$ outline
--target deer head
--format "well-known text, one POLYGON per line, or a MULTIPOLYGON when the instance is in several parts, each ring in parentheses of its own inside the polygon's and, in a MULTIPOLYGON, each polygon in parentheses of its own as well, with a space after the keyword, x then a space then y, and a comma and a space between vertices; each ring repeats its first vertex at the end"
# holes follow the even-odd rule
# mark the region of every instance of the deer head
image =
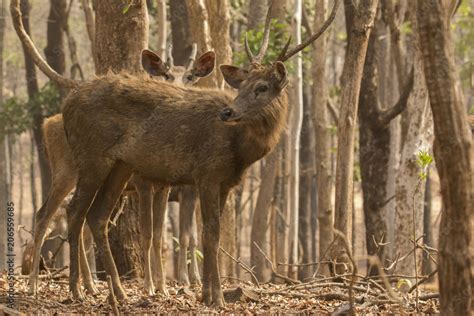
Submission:
POLYGON ((180 83, 186 85, 191 85, 197 82, 201 78, 203 78, 211 74, 214 68, 216 56, 214 52, 210 51, 203 54, 196 60, 197 47, 194 43, 192 51, 187 67, 179 66, 175 66, 172 55, 172 47, 170 44, 167 55, 167 61, 165 62, 153 51, 146 49, 142 51, 141 56, 142 65, 145 71, 151 75, 162 77, 169 82, 180 83))
POLYGON ((245 39, 245 49, 250 62, 249 68, 245 69, 230 65, 221 65, 220 69, 226 82, 232 87, 238 89, 239 93, 230 106, 222 110, 220 116, 223 121, 236 123, 251 120, 256 116, 263 112, 267 112, 271 115, 275 108, 275 105, 284 92, 286 94, 286 87, 288 83, 288 75, 284 62, 315 41, 329 26, 334 19, 338 5, 338 0, 335 0, 331 15, 318 32, 312 34, 309 38, 299 45, 289 51, 288 50, 291 40, 291 36, 276 61, 268 65, 261 65, 262 61, 268 46, 270 30, 271 13, 274 2, 271 3, 267 13, 263 38, 261 46, 258 54, 254 56, 249 47, 247 37, 245 39))

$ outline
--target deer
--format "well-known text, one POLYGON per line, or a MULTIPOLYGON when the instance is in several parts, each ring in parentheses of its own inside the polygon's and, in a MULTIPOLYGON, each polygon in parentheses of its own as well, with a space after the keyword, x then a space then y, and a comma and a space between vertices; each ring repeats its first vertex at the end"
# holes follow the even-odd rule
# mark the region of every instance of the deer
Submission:
MULTIPOLYGON (((74 195, 67 209, 70 247, 70 271, 69 286, 74 299, 84 299, 79 283, 79 249, 80 236, 86 217, 98 247, 100 258, 112 282, 115 294, 120 299, 126 299, 113 259, 107 237, 108 221, 118 198, 133 174, 138 174, 154 184, 155 193, 153 204, 160 205, 166 203, 171 185, 195 185, 199 193, 203 223, 204 268, 203 272, 202 301, 206 304, 221 307, 225 304, 219 276, 218 260, 220 224, 219 217, 231 188, 238 184, 249 166, 264 157, 275 148, 285 128, 289 108, 287 87, 289 83, 288 74, 284 62, 312 43, 326 30, 334 19, 338 4, 336 0, 331 15, 318 32, 313 34, 301 44, 289 50, 290 39, 274 63, 263 65, 262 61, 268 46, 272 5, 267 13, 263 39, 258 54, 253 56, 246 39, 245 48, 251 65, 246 69, 230 65, 219 65, 226 83, 237 90, 237 95, 228 91, 180 86, 154 81, 144 75, 110 74, 79 86, 67 96, 64 102, 63 117, 66 136, 78 168, 78 178, 74 195)), ((152 219, 158 230, 162 229, 162 215, 152 219)))
MULTIPOLYGON (((32 259, 32 267, 29 278, 29 294, 36 294, 37 288, 41 248, 53 218, 60 204, 76 185, 77 179, 77 171, 74 160, 65 136, 62 114, 58 114, 46 119, 43 125, 43 134, 44 144, 52 174, 52 185, 45 202, 36 214, 34 234, 34 243, 32 259)), ((163 77, 166 81, 177 84, 190 85, 195 84, 199 79, 207 76, 213 71, 215 63, 215 53, 211 51, 203 54, 196 60, 197 47, 194 43, 187 67, 175 66, 172 56, 172 46, 168 50, 166 63, 154 52, 147 49, 142 51, 141 55, 142 65, 145 71, 153 77, 163 77)), ((179 276, 183 283, 189 282, 186 260, 187 249, 190 245, 191 261, 190 271, 191 281, 200 282, 195 251, 197 244, 195 237, 191 232, 196 197, 193 188, 183 187, 176 190, 177 201, 181 200, 180 215, 180 239, 181 243, 179 259, 180 272, 179 276)), ((144 252, 145 271, 144 286, 145 292, 149 295, 154 295, 155 291, 151 270, 150 253, 150 246, 152 238, 151 215, 153 189, 151 184, 142 178, 135 177, 131 184, 139 194, 141 226, 143 232, 142 241, 144 252)), ((93 294, 98 293, 86 261, 85 251, 81 242, 80 260, 81 264, 81 275, 87 291, 93 294)), ((165 292, 164 285, 159 286, 160 292, 165 292)), ((159 275, 158 280, 163 279, 163 275, 159 275)), ((162 273, 162 269, 158 269, 158 273, 162 273)), ((161 247, 155 246, 156 250, 161 247)), ((159 265, 162 260, 158 260, 159 265)))

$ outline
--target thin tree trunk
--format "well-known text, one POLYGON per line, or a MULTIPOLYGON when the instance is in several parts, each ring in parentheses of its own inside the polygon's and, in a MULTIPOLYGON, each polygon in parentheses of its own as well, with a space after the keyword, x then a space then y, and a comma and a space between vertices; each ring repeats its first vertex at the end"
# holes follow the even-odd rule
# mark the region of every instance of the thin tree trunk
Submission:
MULTIPOLYGON (((331 201, 331 190, 332 186, 331 177, 331 137, 329 129, 330 122, 327 110, 326 60, 327 52, 327 35, 326 33, 314 42, 313 65, 312 71, 313 77, 312 95, 313 111, 312 119, 314 127, 316 147, 315 154, 317 193, 317 198, 319 229, 319 254, 323 254, 329 246, 333 238, 333 209, 331 201)), ((314 29, 319 29, 326 19, 327 11, 327 0, 316 0, 315 12, 314 29)), ((318 272, 325 275, 329 275, 329 270, 325 264, 318 272)), ((319 259, 325 260, 323 257, 319 259)))
POLYGON ((166 4, 166 0, 157 0, 157 13, 156 17, 157 23, 157 32, 158 36, 157 43, 157 53, 164 61, 166 57, 167 29, 167 19, 166 4))
POLYGON ((457 73, 455 67, 449 12, 442 1, 417 1, 417 13, 418 25, 416 29, 419 35, 425 75, 435 127, 435 133, 434 154, 441 181, 441 191, 444 207, 441 217, 439 240, 439 279, 441 311, 442 315, 467 315, 472 312, 471 306, 474 295, 473 290, 473 276, 470 269, 469 243, 471 239, 470 219, 473 215, 473 171, 471 145, 471 136, 459 86, 457 73))
MULTIPOLYGON (((302 56, 300 51, 296 56, 296 65, 295 76, 293 80, 293 84, 295 88, 295 99, 296 103, 293 106, 293 111, 291 123, 291 132, 290 136, 291 150, 290 156, 291 158, 289 175, 290 195, 290 228, 289 236, 290 254, 289 261, 293 263, 298 263, 298 240, 299 218, 299 190, 300 178, 299 174, 300 166, 300 141, 303 119, 303 89, 302 66, 302 56)), ((296 0, 295 6, 294 19, 295 41, 298 46, 301 42, 302 0, 296 0)), ((297 271, 296 266, 290 266, 289 271, 289 277, 297 278, 297 271)))
MULTIPOLYGON (((32 204, 33 209, 36 210, 38 209, 37 205, 38 197, 37 199, 36 179, 35 162, 36 164, 35 149, 35 144, 34 139, 33 132, 30 132, 30 162, 29 166, 30 172, 30 185, 32 204)), ((33 219, 32 230, 34 230, 35 224, 35 215, 33 212, 33 219)))
MULTIPOLYGON (((357 8, 353 8, 353 3, 345 2, 345 10, 354 12, 354 17, 350 32, 349 39, 342 78, 341 107, 338 125, 338 145, 336 179, 335 222, 335 228, 340 231, 347 237, 349 232, 348 219, 352 214, 352 209, 354 146, 354 140, 360 88, 366 52, 371 29, 374 22, 377 0, 361 0, 357 8)), ((337 237, 333 253, 333 258, 337 258, 337 261, 348 262, 341 239, 337 237)))
MULTIPOLYGON (((423 210, 424 192, 425 188, 420 177, 420 169, 417 164, 417 154, 422 150, 429 153, 432 151, 433 125, 426 86, 424 78, 422 57, 417 36, 414 36, 414 43, 415 50, 414 59, 414 86, 413 93, 409 100, 408 106, 406 112, 409 118, 408 128, 403 145, 399 170, 396 181, 396 192, 395 196, 396 204, 395 227, 395 249, 402 256, 409 253, 414 247, 412 239, 417 238, 422 235, 423 210), (415 226, 417 236, 413 236, 413 226, 415 226), (413 223, 413 213, 415 213, 415 219, 416 223, 413 223)), ((413 275, 416 267, 418 272, 421 272, 422 255, 421 250, 417 249, 417 263, 415 267, 415 262, 413 255, 408 257, 397 265, 397 269, 398 273, 413 275)), ((416 15, 411 15, 412 25, 416 26, 416 15)))
MULTIPOLYGON (((299 216, 299 242, 301 245, 301 263, 309 263, 313 261, 313 245, 312 224, 311 220, 312 216, 311 200, 312 194, 312 182, 314 174, 314 135, 311 117, 312 112, 311 93, 311 85, 305 85, 304 90, 304 111, 303 124, 301 134, 300 171, 299 169, 300 177, 299 216)), ((299 279, 304 280, 312 276, 313 266, 308 265, 300 267, 298 273, 299 279)), ((310 75, 308 67, 307 67, 304 74, 305 80, 309 79, 310 75)))
POLYGON ((269 281, 269 268, 265 259, 256 247, 255 243, 268 254, 269 250, 267 237, 267 233, 270 216, 271 205, 274 194, 274 190, 278 164, 279 150, 274 150, 265 160, 265 164, 262 169, 260 190, 257 200, 252 222, 251 237, 250 243, 251 249, 251 266, 255 266, 255 272, 256 276, 260 282, 265 282, 269 281))
POLYGON ((250 0, 249 3, 248 15, 247 22, 247 28, 250 30, 254 30, 263 25, 265 20, 265 16, 267 11, 268 6, 267 1, 257 0, 250 0))
MULTIPOLYGON (((44 118, 39 108, 32 109, 33 125, 33 131, 34 141, 36 145, 42 185, 42 200, 44 200, 48 194, 51 183, 51 173, 44 148, 43 143, 42 126, 44 118)), ((36 74, 36 70, 33 59, 30 56, 26 47, 22 44, 25 62, 26 80, 27 89, 29 100, 33 100, 39 91, 36 74)), ((25 30, 28 34, 30 33, 29 16, 29 12, 30 8, 28 0, 21 0, 20 7, 22 14, 22 20, 25 30)))

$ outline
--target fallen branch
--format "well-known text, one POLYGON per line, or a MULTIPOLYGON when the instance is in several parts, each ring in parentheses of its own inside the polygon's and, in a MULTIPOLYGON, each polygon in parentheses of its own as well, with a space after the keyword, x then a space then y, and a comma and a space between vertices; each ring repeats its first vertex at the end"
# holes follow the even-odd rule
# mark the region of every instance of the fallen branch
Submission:
POLYGON ((246 265, 246 264, 235 258, 229 253, 224 249, 221 247, 219 247, 221 251, 225 254, 240 266, 247 272, 249 273, 254 281, 258 288, 260 288, 260 285, 258 280, 251 268, 246 265))

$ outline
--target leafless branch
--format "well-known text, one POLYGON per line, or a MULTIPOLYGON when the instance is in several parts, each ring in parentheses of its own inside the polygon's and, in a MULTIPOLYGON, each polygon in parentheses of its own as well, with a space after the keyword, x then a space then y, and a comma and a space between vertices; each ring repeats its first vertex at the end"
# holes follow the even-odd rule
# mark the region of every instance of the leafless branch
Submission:
POLYGON ((248 272, 254 281, 258 288, 259 286, 260 288, 260 284, 257 278, 251 268, 249 267, 239 259, 234 258, 233 256, 224 249, 221 247, 219 247, 221 251, 225 254, 240 266, 247 272, 248 272))

